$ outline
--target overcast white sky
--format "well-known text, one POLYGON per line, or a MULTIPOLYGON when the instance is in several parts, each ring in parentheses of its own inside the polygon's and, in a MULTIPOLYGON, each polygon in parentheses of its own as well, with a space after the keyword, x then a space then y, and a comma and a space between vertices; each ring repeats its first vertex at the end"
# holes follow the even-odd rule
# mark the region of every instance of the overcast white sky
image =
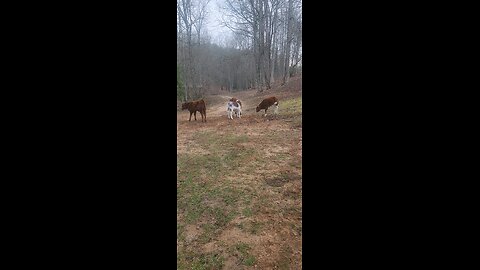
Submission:
POLYGON ((209 4, 208 19, 207 27, 209 34, 212 38, 212 42, 218 44, 222 44, 226 38, 230 35, 230 29, 220 26, 221 16, 221 12, 218 6, 219 4, 223 3, 223 0, 211 0, 209 4))

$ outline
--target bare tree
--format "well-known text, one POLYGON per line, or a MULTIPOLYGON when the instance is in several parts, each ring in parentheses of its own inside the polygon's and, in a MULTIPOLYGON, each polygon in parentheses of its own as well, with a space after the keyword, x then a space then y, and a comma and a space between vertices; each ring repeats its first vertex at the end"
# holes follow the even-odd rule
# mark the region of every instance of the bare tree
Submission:
POLYGON ((177 15, 180 21, 180 33, 182 33, 181 41, 182 65, 181 65, 184 71, 184 82, 185 100, 187 100, 189 96, 189 89, 192 84, 193 79, 192 74, 193 65, 191 63, 193 62, 192 45, 192 28, 194 23, 192 13, 192 0, 177 0, 177 15), (182 31, 185 30, 185 33, 182 31))
POLYGON ((180 32, 185 35, 181 38, 183 41, 183 47, 181 59, 183 68, 185 71, 185 86, 186 98, 187 100, 190 96, 197 97, 201 95, 204 88, 204 83, 200 69, 200 63, 198 60, 198 56, 200 49, 201 35, 207 14, 207 10, 206 8, 210 0, 177 0, 177 15, 180 21, 180 32), (195 30, 195 38, 193 37, 195 30))
POLYGON ((210 0, 177 0, 177 65, 180 69, 186 98, 193 98, 203 95, 207 89, 216 87, 232 92, 255 88, 260 92, 266 89, 270 89, 275 81, 287 82, 289 77, 294 75, 301 63, 302 55, 302 41, 301 0, 225 0, 222 9, 224 17, 223 25, 232 31, 232 35, 224 38, 220 45, 212 44, 209 35, 205 28, 208 11, 207 6, 210 0))
MULTIPOLYGON (((264 86, 269 89, 275 80, 275 67, 279 61, 282 62, 281 69, 283 76, 283 84, 288 80, 291 61, 291 52, 292 42, 296 36, 293 33, 295 21, 294 14, 294 0, 261 0, 248 0, 242 1, 226 0, 224 10, 228 16, 224 21, 224 25, 236 33, 241 34, 251 39, 251 47, 255 60, 255 69, 256 73, 255 84, 261 92, 264 86), (282 59, 278 59, 279 47, 281 45, 282 59)), ((299 48, 295 52, 298 56, 299 48)), ((298 46, 302 46, 297 41, 298 46)))
POLYGON ((297 66, 301 61, 302 59, 301 49, 302 43, 302 29, 301 14, 299 14, 299 16, 295 18, 294 34, 293 45, 292 43, 293 49, 293 59, 291 69, 290 76, 294 76, 296 74, 297 66))
POLYGON ((288 0, 288 5, 287 16, 288 16, 287 23, 287 29, 286 46, 285 53, 284 72, 282 84, 284 84, 288 81, 289 77, 290 59, 290 52, 292 40, 292 35, 293 15, 293 0, 288 0))
POLYGON ((237 37, 241 35, 252 40, 251 44, 255 61, 255 85, 261 92, 263 88, 263 57, 264 49, 262 45, 264 36, 262 23, 263 21, 263 0, 249 0, 245 1, 225 0, 225 6, 223 7, 226 17, 223 22, 224 25, 235 33, 237 37))
POLYGON ((208 13, 207 10, 207 5, 209 4, 210 0, 197 0, 197 4, 194 8, 193 16, 195 20, 194 27, 196 31, 197 37, 197 43, 200 44, 201 40, 201 35, 205 22, 208 13))
POLYGON ((265 22, 264 20, 265 28, 265 39, 263 44, 262 44, 265 49, 264 59, 265 65, 265 80, 267 89, 271 89, 271 85, 274 81, 274 64, 275 56, 274 56, 276 49, 275 37, 278 30, 278 10, 282 3, 283 5, 283 0, 264 0, 264 12, 265 22))

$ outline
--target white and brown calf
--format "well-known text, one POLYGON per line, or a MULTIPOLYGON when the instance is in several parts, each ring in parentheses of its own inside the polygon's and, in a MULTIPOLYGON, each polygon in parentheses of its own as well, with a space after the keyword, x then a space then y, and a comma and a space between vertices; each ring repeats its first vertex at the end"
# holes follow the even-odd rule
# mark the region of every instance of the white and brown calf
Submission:
POLYGON ((233 115, 235 112, 235 114, 239 119, 241 116, 241 107, 238 102, 233 101, 229 101, 227 104, 227 115, 228 119, 233 119, 233 115))

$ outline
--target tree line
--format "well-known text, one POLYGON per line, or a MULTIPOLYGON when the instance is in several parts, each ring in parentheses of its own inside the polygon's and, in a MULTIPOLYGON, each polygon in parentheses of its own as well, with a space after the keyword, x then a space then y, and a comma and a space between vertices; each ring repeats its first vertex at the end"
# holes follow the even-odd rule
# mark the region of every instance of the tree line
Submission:
POLYGON ((231 36, 224 44, 220 45, 211 42, 211 38, 206 28, 209 0, 177 0, 177 99, 186 100, 198 98, 204 95, 209 89, 220 89, 232 92, 250 89, 255 89, 260 92, 271 88, 274 81, 280 81, 283 85, 291 77, 301 70, 302 52, 302 0, 224 0, 220 7, 223 16, 222 25, 231 30, 231 36))

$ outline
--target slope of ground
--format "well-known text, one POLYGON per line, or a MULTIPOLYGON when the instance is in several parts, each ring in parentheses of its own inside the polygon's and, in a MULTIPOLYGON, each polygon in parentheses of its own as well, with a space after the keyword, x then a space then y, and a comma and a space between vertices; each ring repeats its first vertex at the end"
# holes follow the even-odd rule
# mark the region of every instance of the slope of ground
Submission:
POLYGON ((287 84, 259 94, 255 91, 236 92, 234 96, 242 100, 243 108, 242 119, 227 120, 226 103, 231 96, 227 94, 210 96, 205 98, 207 105, 207 123, 202 123, 197 112, 197 121, 188 121, 189 115, 188 111, 179 111, 177 115, 177 269, 301 269, 302 241, 302 121, 301 78, 294 78, 287 84), (278 116, 269 115, 264 117, 254 109, 262 99, 271 95, 278 96, 280 105, 278 116))

